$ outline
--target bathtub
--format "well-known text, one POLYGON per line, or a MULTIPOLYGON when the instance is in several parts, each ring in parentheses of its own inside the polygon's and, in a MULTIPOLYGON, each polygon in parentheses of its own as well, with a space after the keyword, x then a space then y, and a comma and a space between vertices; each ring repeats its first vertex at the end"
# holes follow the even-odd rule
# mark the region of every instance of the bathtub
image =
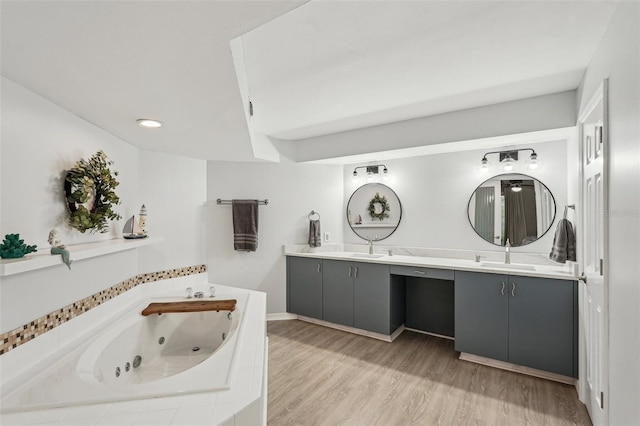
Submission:
POLYGON ((146 317, 139 313, 151 302, 185 301, 183 297, 156 297, 137 302, 124 316, 102 330, 18 387, 2 399, 2 414, 18 411, 122 401, 230 389, 237 355, 236 350, 239 332, 250 295, 245 293, 220 295, 217 299, 237 299, 235 311, 154 314, 146 317))

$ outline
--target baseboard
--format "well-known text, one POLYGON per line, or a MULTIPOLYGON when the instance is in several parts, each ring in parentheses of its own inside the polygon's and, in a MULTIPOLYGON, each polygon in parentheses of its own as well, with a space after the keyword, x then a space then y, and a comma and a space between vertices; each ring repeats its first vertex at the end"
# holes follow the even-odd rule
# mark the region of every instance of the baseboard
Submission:
POLYGON ((455 338, 450 336, 442 335, 421 330, 405 327, 405 330, 436 337, 451 340, 455 340, 455 338))
POLYGON ((391 342, 404 331, 404 324, 397 328, 391 335, 385 335, 380 333, 372 332, 348 326, 341 325, 313 318, 298 315, 297 318, 299 320, 347 332, 381 340, 387 342, 391 342))
POLYGON ((467 353, 461 353, 459 359, 476 363, 502 369, 541 378, 575 386, 576 382, 575 378, 541 370, 492 359, 467 353))
POLYGON ((271 314, 267 314, 266 317, 266 321, 274 321, 287 320, 291 320, 298 319, 298 315, 289 313, 275 313, 271 314))

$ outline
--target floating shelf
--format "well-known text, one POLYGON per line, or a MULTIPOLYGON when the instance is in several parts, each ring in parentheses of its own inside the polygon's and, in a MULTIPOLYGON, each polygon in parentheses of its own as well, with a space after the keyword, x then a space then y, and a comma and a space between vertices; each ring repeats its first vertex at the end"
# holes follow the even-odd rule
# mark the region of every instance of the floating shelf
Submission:
MULTIPOLYGON (((121 238, 81 244, 71 245, 65 247, 69 250, 71 260, 74 262, 81 260, 132 249, 145 246, 159 243, 163 241, 164 237, 149 237, 142 239, 138 239, 126 240, 121 238)), ((53 255, 49 253, 49 248, 43 248, 41 253, 29 254, 22 258, 18 259, 0 259, 0 276, 7 276, 57 265, 64 265, 61 255, 53 255)))
POLYGON ((354 228, 394 228, 398 225, 390 224, 352 224, 351 226, 354 228))

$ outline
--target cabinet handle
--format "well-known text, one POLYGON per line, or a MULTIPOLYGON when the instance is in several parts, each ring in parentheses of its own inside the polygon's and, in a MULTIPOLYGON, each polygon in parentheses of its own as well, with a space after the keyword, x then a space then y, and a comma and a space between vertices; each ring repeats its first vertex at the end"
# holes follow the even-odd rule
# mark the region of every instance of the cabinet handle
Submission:
POLYGON ((514 281, 512 284, 512 289, 511 294, 514 298, 515 296, 516 283, 514 281))
POLYGON ((319 262, 317 265, 317 272, 320 273, 321 271, 321 266, 319 262))
POLYGON ((501 291, 501 295, 504 296, 505 294, 505 282, 503 281, 501 282, 502 286, 501 291))
POLYGON ((353 267, 349 266, 348 275, 348 277, 352 277, 352 268, 353 267))
POLYGON ((354 277, 357 278, 358 274, 358 267, 355 267, 354 270, 354 277))
POLYGON ((424 275, 426 274, 426 271, 422 271, 414 270, 413 272, 417 274, 424 275))

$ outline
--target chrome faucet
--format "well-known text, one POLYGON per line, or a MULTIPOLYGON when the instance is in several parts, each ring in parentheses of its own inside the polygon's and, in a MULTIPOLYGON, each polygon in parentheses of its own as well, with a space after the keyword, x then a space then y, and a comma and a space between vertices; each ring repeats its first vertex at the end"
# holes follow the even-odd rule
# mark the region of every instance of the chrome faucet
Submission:
POLYGON ((196 298, 200 299, 204 297, 204 293, 201 291, 197 291, 199 292, 195 292, 194 297, 195 298, 196 298))
POLYGON ((505 264, 509 264, 511 263, 510 256, 510 249, 511 245, 509 241, 509 239, 506 240, 505 249, 505 264))
POLYGON ((369 254, 373 254, 373 240, 371 239, 367 239, 369 248, 369 254))

